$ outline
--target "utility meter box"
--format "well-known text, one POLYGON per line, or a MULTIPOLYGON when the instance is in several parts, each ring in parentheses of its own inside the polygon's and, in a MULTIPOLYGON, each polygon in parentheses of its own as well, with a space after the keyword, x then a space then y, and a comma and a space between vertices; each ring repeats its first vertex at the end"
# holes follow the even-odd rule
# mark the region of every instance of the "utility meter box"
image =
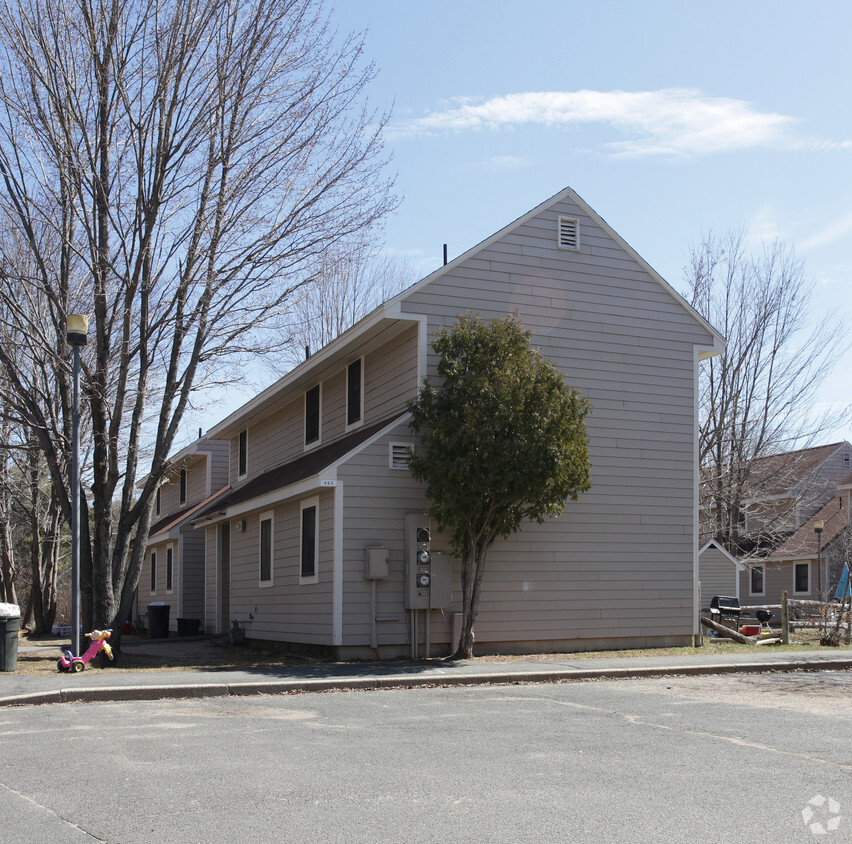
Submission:
POLYGON ((387 547, 375 546, 367 546, 365 549, 365 578, 369 580, 386 579, 389 575, 389 550, 387 547))
POLYGON ((431 531, 428 514, 410 514, 405 517, 405 561, 404 572, 405 584, 404 593, 406 609, 440 609, 449 608, 451 601, 452 569, 452 557, 445 554, 433 553, 431 549, 431 531))

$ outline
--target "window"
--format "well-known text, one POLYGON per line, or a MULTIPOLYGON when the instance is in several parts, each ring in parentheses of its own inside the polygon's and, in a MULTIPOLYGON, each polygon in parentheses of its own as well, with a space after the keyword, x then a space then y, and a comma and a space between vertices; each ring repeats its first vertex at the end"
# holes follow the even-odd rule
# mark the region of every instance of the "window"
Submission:
POLYGON ((764 595, 764 567, 761 565, 756 565, 751 568, 750 577, 750 591, 752 595, 764 595))
POLYGON ((150 589, 151 593, 156 593, 156 577, 157 557, 156 552, 152 552, 150 560, 151 560, 151 572, 150 589))
POLYGON ((179 504, 185 504, 187 497, 187 470, 184 468, 180 470, 180 479, 179 484, 180 488, 179 499, 179 504))
POLYGON ((305 444, 308 445, 319 441, 320 437, 320 386, 318 385, 305 393, 305 444))
POLYGON ((560 216, 558 220, 558 247, 564 249, 575 250, 579 250, 579 219, 560 216))
POLYGON ((155 515, 159 516, 161 512, 161 491, 159 487, 158 487, 155 494, 155 515))
POLYGON ((315 498, 301 503, 300 573, 300 583, 317 583, 318 534, 317 525, 318 500, 315 498))
POLYGON ((389 467, 392 469, 407 469, 412 446, 408 443, 394 442, 389 443, 389 467))
POLYGON ((171 592, 173 588, 173 547, 169 546, 166 550, 166 591, 171 592))
POLYGON ((261 585, 271 585, 273 580, 273 512, 267 512, 260 515, 259 560, 259 580, 261 585))
POLYGON ((363 412, 362 398, 363 394, 363 374, 362 357, 347 366, 347 426, 353 426, 361 423, 363 412))
POLYGON ((810 565, 807 563, 796 563, 794 573, 794 592, 799 593, 806 593, 810 592, 810 565))
POLYGON ((243 479, 247 474, 247 430, 243 430, 239 433, 238 456, 238 477, 243 479))

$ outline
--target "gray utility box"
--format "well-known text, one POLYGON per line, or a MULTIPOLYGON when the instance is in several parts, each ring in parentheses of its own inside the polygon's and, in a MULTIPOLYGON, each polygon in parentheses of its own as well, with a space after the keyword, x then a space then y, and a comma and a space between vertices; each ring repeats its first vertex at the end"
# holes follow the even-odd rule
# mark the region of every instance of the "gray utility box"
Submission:
POLYGON ((15 671, 17 667, 18 643, 18 636, 20 628, 20 620, 21 616, 20 609, 17 605, 4 603, 0 603, 0 671, 15 671))
POLYGON ((428 516, 424 514, 410 514, 405 517, 405 535, 404 596, 406 609, 446 609, 450 607, 452 594, 452 556, 431 551, 431 530, 428 516))

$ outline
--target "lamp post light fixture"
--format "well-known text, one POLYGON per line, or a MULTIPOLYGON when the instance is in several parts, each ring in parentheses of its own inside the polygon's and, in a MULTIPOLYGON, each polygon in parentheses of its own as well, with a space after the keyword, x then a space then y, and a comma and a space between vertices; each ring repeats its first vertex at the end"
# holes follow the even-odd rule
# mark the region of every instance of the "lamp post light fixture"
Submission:
POLYGON ((71 501, 72 512, 71 529, 72 587, 71 645, 74 656, 80 656, 80 503, 79 499, 80 485, 79 450, 79 389, 80 347, 86 345, 89 319, 87 315, 69 314, 67 318, 67 342, 73 347, 72 418, 72 444, 71 501))
POLYGON ((814 523, 814 530, 817 536, 817 571, 818 593, 818 599, 821 600, 822 592, 822 577, 821 554, 821 538, 824 528, 824 521, 820 520, 816 520, 814 523))

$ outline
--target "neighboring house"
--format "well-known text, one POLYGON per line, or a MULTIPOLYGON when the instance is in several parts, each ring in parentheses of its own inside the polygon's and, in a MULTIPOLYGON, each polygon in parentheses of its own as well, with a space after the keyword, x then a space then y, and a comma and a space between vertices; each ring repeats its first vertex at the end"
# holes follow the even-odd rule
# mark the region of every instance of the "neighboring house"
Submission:
POLYGON ((715 596, 739 597, 740 591, 739 573, 745 570, 745 566, 735 558, 719 543, 714 540, 710 540, 699 550, 699 571, 700 593, 701 597, 700 608, 709 612, 711 599, 715 596))
POLYGON ((207 437, 230 444, 230 489, 191 518, 206 540, 205 629, 224 632, 236 618, 250 638, 321 647, 339 656, 383 656, 447 652, 455 643, 460 603, 459 566, 450 556, 448 542, 424 516, 429 502, 407 469, 407 451, 418 443, 409 428, 406 407, 426 376, 436 377, 437 357, 430 343, 436 332, 469 311, 488 318, 518 311, 534 345, 593 403, 588 422, 593 486, 559 518, 524 526, 519 533, 492 546, 483 584, 476 638, 478 652, 677 645, 690 642, 697 626, 697 366, 723 348, 723 339, 570 189, 566 189, 383 305, 210 430, 207 437), (423 590, 415 584, 417 528, 431 527, 432 587, 423 590))
MULTIPOLYGON (((156 493, 154 512, 136 598, 137 604, 135 615, 145 618, 150 603, 163 603, 169 606, 169 628, 176 631, 178 618, 196 619, 203 624, 204 616, 204 538, 190 523, 191 517, 228 485, 228 443, 201 438, 176 454, 171 460, 170 470, 156 493)), ((145 485, 146 477, 138 486, 145 485)))
POLYGON ((784 591, 792 598, 816 600, 836 587, 842 566, 843 543, 848 543, 850 496, 852 489, 852 445, 846 441, 772 456, 756 462, 752 475, 771 478, 772 482, 765 485, 763 495, 749 501, 741 543, 748 556, 739 583, 741 602, 745 604, 779 604, 784 591), (814 526, 821 522, 824 526, 818 535, 814 526), (816 567, 819 558, 821 570, 816 567))

